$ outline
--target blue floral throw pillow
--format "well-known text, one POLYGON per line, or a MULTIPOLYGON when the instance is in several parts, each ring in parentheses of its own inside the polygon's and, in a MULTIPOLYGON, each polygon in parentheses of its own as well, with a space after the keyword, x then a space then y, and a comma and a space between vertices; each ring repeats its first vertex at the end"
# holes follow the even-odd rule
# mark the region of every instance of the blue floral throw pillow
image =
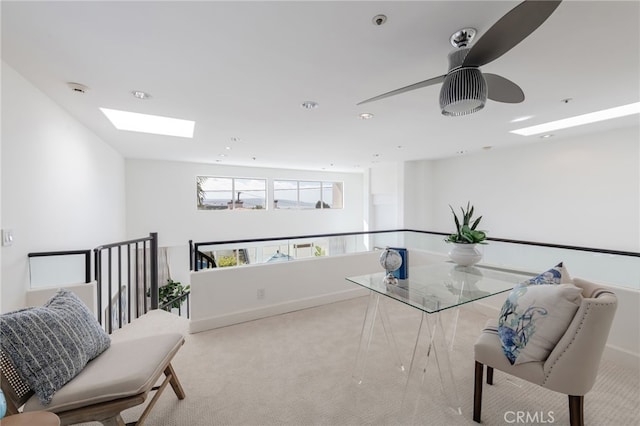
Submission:
POLYGON ((582 300, 582 290, 571 283, 571 279, 561 262, 553 268, 533 278, 515 286, 504 303, 498 320, 498 332, 504 352, 509 361, 513 365, 535 361, 544 361, 560 339, 573 318, 582 300))

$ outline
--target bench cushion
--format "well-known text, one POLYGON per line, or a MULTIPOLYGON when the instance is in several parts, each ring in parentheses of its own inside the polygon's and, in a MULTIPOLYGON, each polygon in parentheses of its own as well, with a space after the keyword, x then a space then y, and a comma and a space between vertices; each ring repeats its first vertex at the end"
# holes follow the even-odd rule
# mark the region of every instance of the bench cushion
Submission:
POLYGON ((120 341, 114 341, 109 349, 87 364, 80 374, 55 393, 49 405, 45 406, 35 397, 30 398, 25 404, 24 411, 47 410, 57 413, 98 403, 105 402, 136 395, 149 391, 154 385, 184 341, 184 337, 178 333, 169 333, 143 337, 134 340, 120 341))
POLYGON ((109 347, 111 341, 91 312, 78 297, 68 290, 59 290, 44 306, 24 309, 0 315, 0 344, 2 350, 10 360, 24 382, 32 389, 43 404, 49 403, 57 390, 82 371, 86 364, 109 347))
POLYGON ((154 309, 135 319, 130 323, 125 325, 121 328, 114 330, 110 336, 112 342, 122 341, 140 338, 145 336, 173 332, 180 333, 184 335, 188 328, 189 321, 183 317, 179 317, 173 314, 160 309, 154 309))

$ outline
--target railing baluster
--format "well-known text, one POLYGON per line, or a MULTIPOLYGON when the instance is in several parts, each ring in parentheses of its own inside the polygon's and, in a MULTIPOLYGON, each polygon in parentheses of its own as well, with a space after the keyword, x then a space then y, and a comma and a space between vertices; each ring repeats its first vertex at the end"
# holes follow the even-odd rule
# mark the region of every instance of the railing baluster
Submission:
POLYGON ((97 304, 96 308, 97 314, 97 319, 100 324, 103 324, 102 319, 102 282, 103 284, 102 275, 102 252, 96 248, 94 251, 95 268, 94 273, 96 282, 97 292, 97 304))
POLYGON ((158 266, 158 248, 157 233, 151 233, 150 248, 150 283, 151 305, 151 309, 158 309, 159 305, 158 266))
POLYGON ((133 299, 132 294, 131 269, 131 244, 127 244, 127 267, 128 301, 127 305, 128 307, 128 322, 131 322, 132 316, 132 303, 133 299))
POLYGON ((148 299, 146 295, 148 290, 147 283, 147 246, 145 242, 143 245, 143 294, 145 295, 144 300, 144 312, 145 314, 148 310, 148 299))
POLYGON ((112 308, 113 310, 112 301, 112 248, 108 248, 108 294, 107 292, 108 297, 108 308, 106 316, 107 316, 107 333, 111 335, 112 329, 112 308))
POLYGON ((140 274, 139 267, 140 262, 139 261, 139 244, 137 241, 135 244, 135 276, 136 298, 136 318, 140 317, 140 306, 143 301, 146 296, 143 291, 142 298, 143 300, 139 300, 138 298, 140 295, 139 278, 140 274))
POLYGON ((121 291, 122 287, 122 264, 121 266, 122 261, 121 250, 122 246, 118 246, 117 249, 118 276, 117 304, 118 306, 118 328, 122 328, 123 322, 122 318, 123 314, 122 305, 121 291))

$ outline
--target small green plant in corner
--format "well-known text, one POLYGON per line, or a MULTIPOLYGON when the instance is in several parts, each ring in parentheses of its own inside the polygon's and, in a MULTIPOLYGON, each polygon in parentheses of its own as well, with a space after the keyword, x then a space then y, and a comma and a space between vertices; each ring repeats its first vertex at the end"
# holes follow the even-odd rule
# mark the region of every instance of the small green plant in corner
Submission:
MULTIPOLYGON (((179 308, 184 303, 184 299, 175 299, 179 296, 190 289, 190 285, 184 286, 179 282, 175 281, 169 278, 164 286, 159 287, 159 306, 167 308, 179 308), (173 301, 169 306, 164 306, 173 301)), ((150 290, 147 290, 147 296, 150 296, 150 290)))
POLYGON ((454 217, 454 221, 456 228, 456 233, 451 234, 444 240, 447 242, 469 244, 473 244, 477 243, 482 244, 486 244, 486 232, 476 229, 482 219, 482 215, 472 222, 474 211, 474 207, 468 202, 465 210, 462 206, 461 208, 462 216, 462 223, 459 219, 451 205, 449 206, 454 217))

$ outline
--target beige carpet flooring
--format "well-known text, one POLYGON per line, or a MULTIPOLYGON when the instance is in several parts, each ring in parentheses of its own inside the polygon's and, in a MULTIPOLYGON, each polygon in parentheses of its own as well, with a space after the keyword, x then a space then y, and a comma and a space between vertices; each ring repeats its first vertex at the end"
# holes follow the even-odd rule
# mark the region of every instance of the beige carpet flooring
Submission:
MULTIPOLYGON (((435 362, 428 365, 425 381, 403 404, 403 394, 406 375, 394 366, 394 358, 379 322, 375 325, 364 381, 358 385, 352 376, 367 301, 364 297, 195 334, 186 334, 186 343, 174 360, 174 366, 188 397, 180 402, 168 387, 152 411, 146 424, 163 426, 204 425, 472 425, 473 371, 473 344, 487 318, 471 304, 460 309, 451 356, 462 410, 462 416, 447 408, 441 395, 435 362)), ((496 372, 493 386, 485 386, 482 417, 484 425, 535 424, 568 425, 567 397, 496 372)), ((585 421, 586 425, 609 426, 640 425, 640 378, 637 373, 604 360, 601 365, 598 379, 593 389, 585 398, 585 421)), ((414 309, 389 300, 386 305, 400 354, 407 369, 421 316, 414 309)), ((137 408, 125 412, 123 416, 126 422, 135 421, 141 410, 137 408)), ((186 320, 177 318, 175 328, 187 332, 186 320)), ((453 310, 444 318, 446 324, 453 324, 453 310)))

